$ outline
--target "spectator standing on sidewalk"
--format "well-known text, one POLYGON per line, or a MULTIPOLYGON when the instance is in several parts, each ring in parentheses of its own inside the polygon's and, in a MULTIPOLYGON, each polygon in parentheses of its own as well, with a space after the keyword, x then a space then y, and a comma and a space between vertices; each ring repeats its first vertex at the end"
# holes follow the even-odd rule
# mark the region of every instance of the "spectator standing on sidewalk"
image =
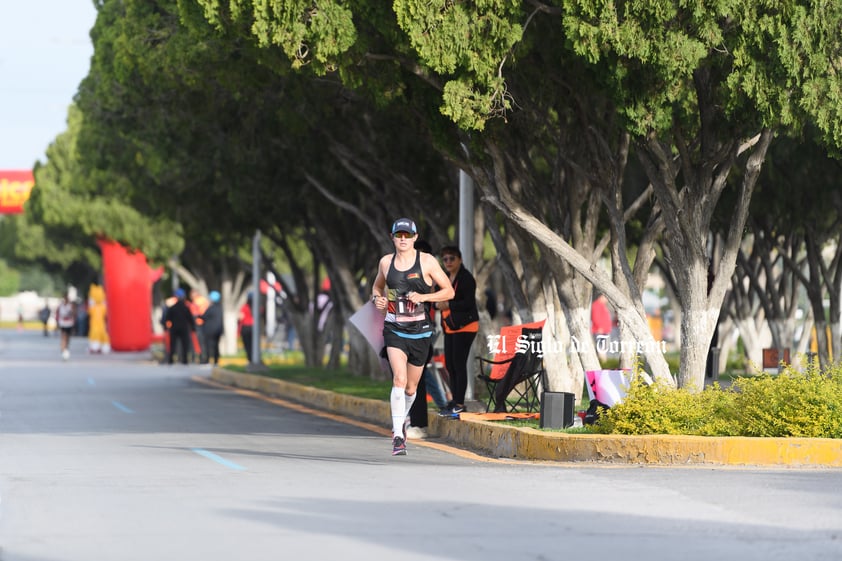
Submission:
POLYGON ((209 295, 210 304, 201 317, 204 327, 204 348, 208 354, 206 362, 211 362, 217 366, 219 363, 219 341, 224 331, 223 312, 220 302, 221 299, 219 291, 211 291, 209 295))
POLYGON ((249 365, 252 363, 252 344, 254 320, 252 312, 252 306, 253 294, 249 293, 246 301, 240 309, 238 317, 238 327, 241 339, 244 346, 249 365))
POLYGON ((198 345, 198 361, 202 364, 208 363, 208 352, 205 341, 204 321, 202 317, 210 304, 209 300, 202 295, 198 290, 192 289, 190 293, 190 298, 187 304, 191 311, 194 317, 196 338, 198 345))
POLYGON ((444 416, 453 416, 465 410, 464 404, 468 381, 467 366, 468 358, 479 328, 476 294, 476 282, 471 272, 463 266, 461 252, 457 246, 444 246, 439 253, 454 290, 454 295, 451 300, 436 304, 441 312, 441 322, 444 334, 444 343, 445 365, 449 376, 452 395, 452 401, 440 414, 444 416))
POLYGON ((167 363, 171 365, 177 348, 180 364, 188 364, 188 355, 189 349, 192 345, 192 334, 195 329, 194 318, 185 301, 186 295, 185 290, 178 288, 174 294, 176 300, 168 309, 166 315, 166 320, 169 327, 170 339, 170 346, 167 363))

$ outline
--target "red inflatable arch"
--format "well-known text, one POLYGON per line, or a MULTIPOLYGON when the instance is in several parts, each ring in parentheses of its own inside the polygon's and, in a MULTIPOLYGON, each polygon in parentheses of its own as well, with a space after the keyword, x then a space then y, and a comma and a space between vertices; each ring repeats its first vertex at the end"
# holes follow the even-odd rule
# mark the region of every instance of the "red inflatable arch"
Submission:
POLYGON ((103 270, 107 309, 108 326, 111 348, 115 351, 141 351, 149 348, 152 340, 151 312, 152 308, 152 285, 162 275, 162 269, 152 271, 147 263, 145 255, 140 251, 130 251, 119 243, 108 240, 99 240, 103 258, 103 270))

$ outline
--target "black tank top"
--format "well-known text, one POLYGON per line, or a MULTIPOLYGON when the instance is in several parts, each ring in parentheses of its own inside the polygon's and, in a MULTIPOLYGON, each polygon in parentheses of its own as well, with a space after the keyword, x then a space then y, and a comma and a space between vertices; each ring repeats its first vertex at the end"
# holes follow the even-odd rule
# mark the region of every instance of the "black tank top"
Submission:
POLYGON ((410 292, 426 294, 431 292, 432 287, 426 284, 420 263, 420 252, 416 250, 416 258, 412 267, 406 271, 398 271, 394 264, 396 255, 393 255, 386 278, 388 304, 385 323, 394 329, 407 333, 421 333, 433 330, 433 326, 423 304, 414 304, 405 296, 410 292))

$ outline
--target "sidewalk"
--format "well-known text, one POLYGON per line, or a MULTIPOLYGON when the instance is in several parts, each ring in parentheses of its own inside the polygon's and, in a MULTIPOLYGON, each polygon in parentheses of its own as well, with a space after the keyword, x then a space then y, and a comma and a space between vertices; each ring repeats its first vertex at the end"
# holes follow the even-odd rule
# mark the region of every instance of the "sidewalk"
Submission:
MULTIPOLYGON (((491 457, 562 462, 583 462, 607 464, 798 467, 842 467, 842 439, 718 437, 652 435, 642 436, 570 434, 507 426, 483 420, 476 414, 464 413, 456 420, 431 415, 428 428, 429 436, 491 457)), ((390 418, 389 402, 359 398, 252 374, 238 373, 214 367, 210 379, 223 385, 255 391, 268 395, 281 397, 316 408, 384 426, 390 418)))

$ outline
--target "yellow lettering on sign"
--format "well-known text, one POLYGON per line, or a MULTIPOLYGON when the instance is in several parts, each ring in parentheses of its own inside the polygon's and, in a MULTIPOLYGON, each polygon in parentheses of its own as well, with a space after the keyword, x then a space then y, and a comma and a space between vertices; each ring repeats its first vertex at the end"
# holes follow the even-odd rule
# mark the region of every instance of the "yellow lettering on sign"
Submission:
POLYGON ((34 185, 34 181, 12 181, 4 178, 0 180, 0 213, 19 213, 23 212, 23 205, 29 198, 32 189, 34 185))

